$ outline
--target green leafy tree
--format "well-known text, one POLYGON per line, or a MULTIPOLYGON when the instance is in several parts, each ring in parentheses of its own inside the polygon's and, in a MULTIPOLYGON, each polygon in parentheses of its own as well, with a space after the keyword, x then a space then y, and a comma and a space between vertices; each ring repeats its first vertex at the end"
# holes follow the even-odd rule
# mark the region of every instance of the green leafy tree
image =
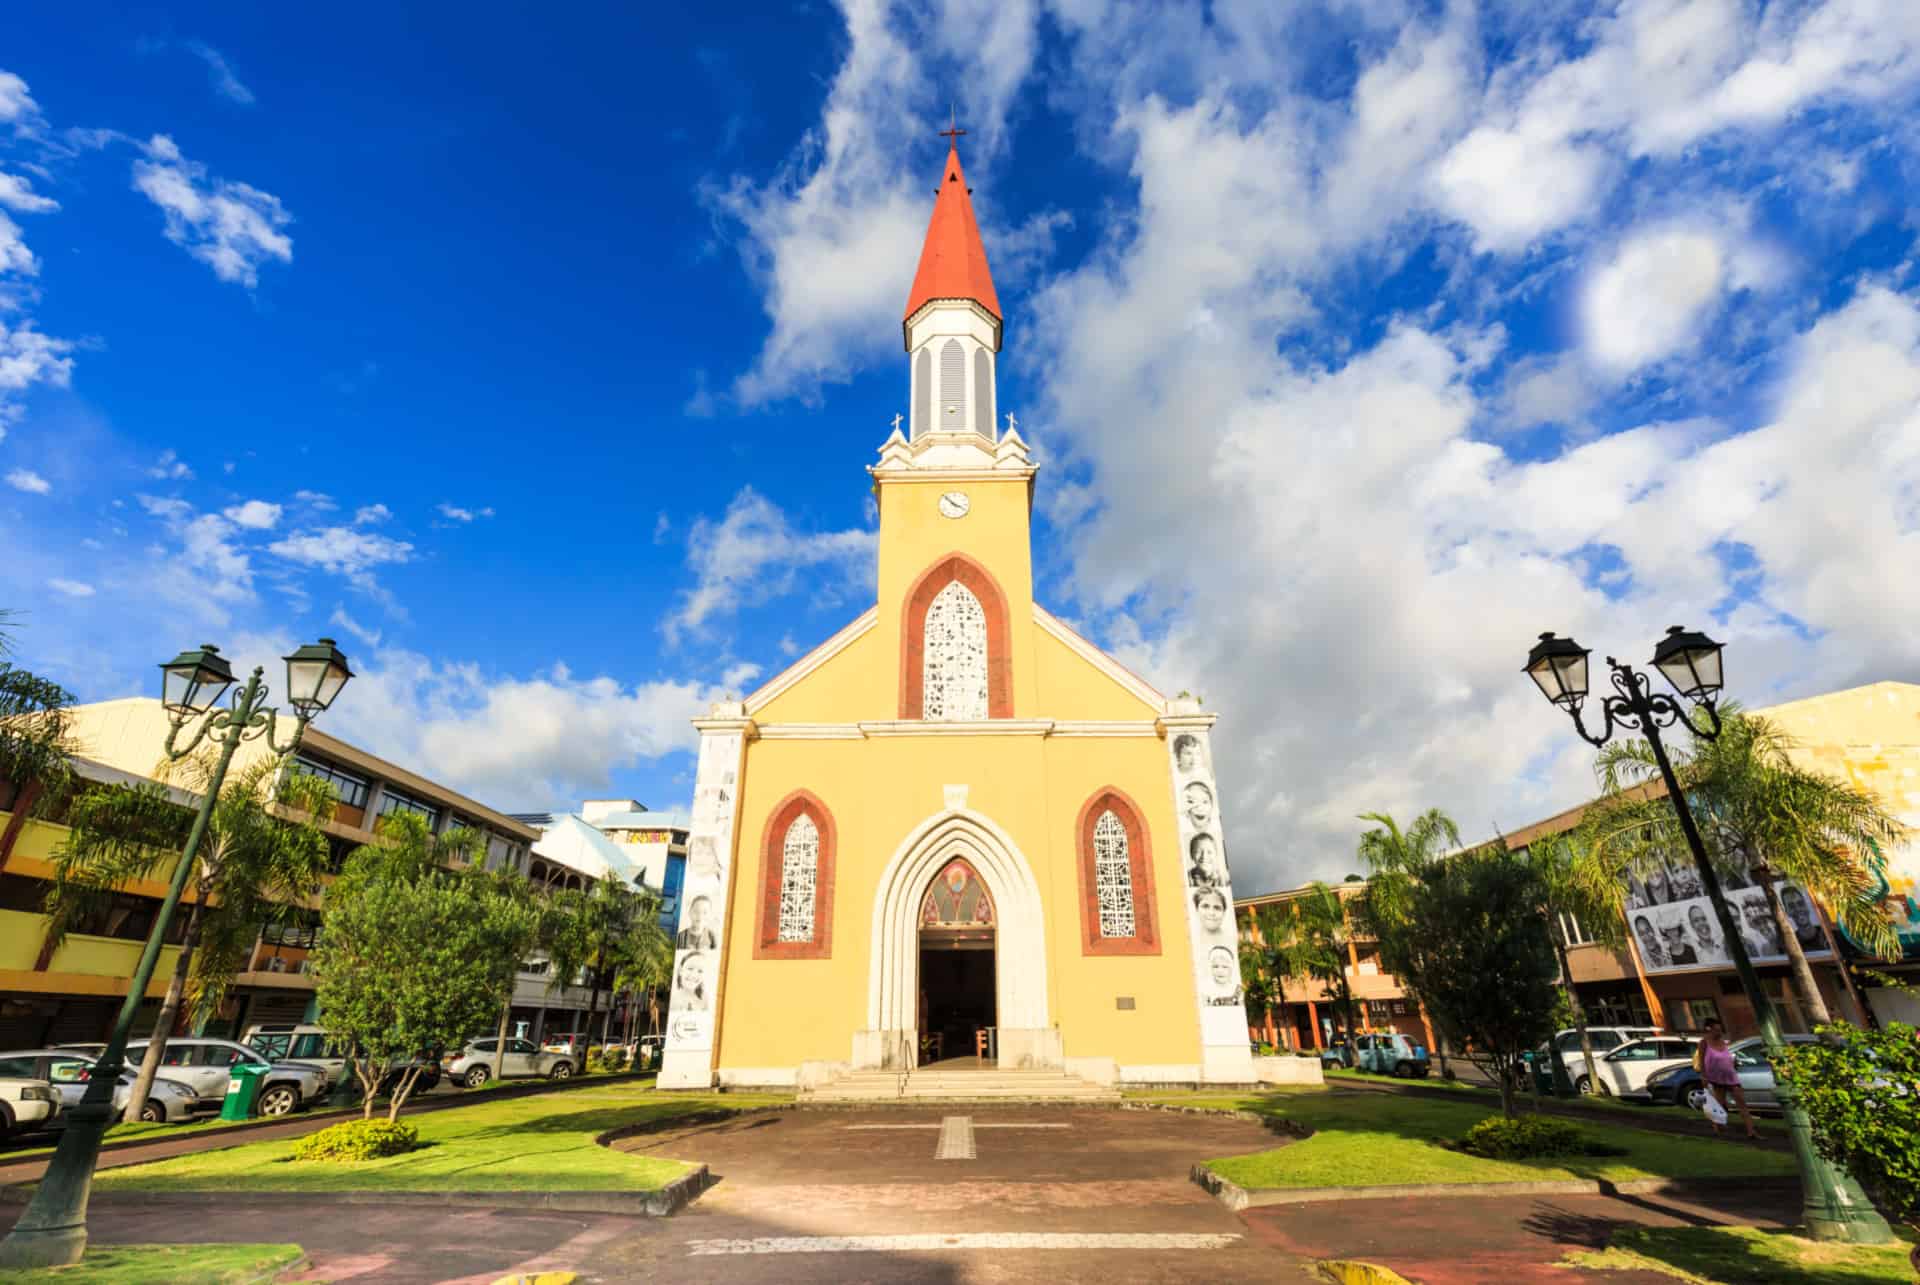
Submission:
POLYGON ((485 849, 482 836, 468 827, 459 827, 436 835, 422 816, 402 808, 379 818, 375 842, 359 846, 350 854, 331 890, 332 898, 352 898, 369 883, 397 881, 411 884, 473 868, 474 857, 485 849))
POLYGON ((1354 1063, 1355 1004, 1349 971, 1354 933, 1345 899, 1339 892, 1322 881, 1314 881, 1302 895, 1282 903, 1258 907, 1255 918, 1265 945, 1264 969, 1274 978, 1305 977, 1320 983, 1340 1019, 1348 1062, 1354 1063))
MULTIPOLYGON (((280 771, 284 761, 270 757, 229 775, 215 802, 188 884, 190 894, 179 954, 126 1108, 126 1120, 139 1120, 184 999, 201 1021, 216 1014, 238 973, 247 967, 252 946, 263 924, 293 913, 318 894, 328 861, 328 844, 321 826, 332 814, 336 802, 330 786, 304 774, 280 771)), ((46 959, 115 893, 136 881, 166 879, 183 848, 193 815, 158 785, 111 786, 82 792, 69 808, 69 837, 53 858, 54 876, 45 901, 49 919, 41 958, 46 959)), ((207 789, 212 771, 211 759, 192 758, 178 767, 186 785, 207 789)))
MULTIPOLYGON (((1789 757, 1793 741, 1771 721, 1729 705, 1722 710, 1720 734, 1712 739, 1695 737, 1686 749, 1668 751, 1711 860, 1722 874, 1742 881, 1750 870, 1787 953, 1795 992, 1814 1026, 1832 1021, 1799 941, 1800 926, 1783 903, 1779 884, 1796 883, 1832 908, 1842 928, 1871 952, 1885 957, 1897 954, 1897 939, 1882 902, 1882 851, 1904 839, 1905 830, 1874 795, 1838 779, 1796 766, 1789 757)), ((1689 849, 1669 802, 1640 788, 1661 779, 1657 764, 1645 740, 1610 742, 1595 764, 1607 797, 1597 819, 1599 851, 1619 874, 1689 849)))
MULTIPOLYGON (((580 978, 589 991, 589 1005, 584 1028, 589 1035, 599 1008, 600 993, 610 986, 623 953, 631 949, 634 938, 665 935, 658 923, 659 900, 650 890, 631 888, 614 879, 600 879, 584 890, 562 890, 552 895, 553 916, 546 944, 552 963, 552 987, 559 987, 580 978)), ((600 1042, 605 1043, 605 1024, 611 1020, 611 999, 600 1042)))
MULTIPOLYGON (((1374 823, 1361 836, 1356 851, 1371 873, 1367 886, 1351 908, 1365 932, 1381 943, 1382 963, 1388 972, 1404 976, 1392 957, 1391 927, 1403 924, 1411 912, 1410 899, 1421 876, 1462 845, 1457 825, 1443 810, 1431 807, 1404 829, 1387 813, 1363 813, 1359 819, 1374 823)), ((1450 1077, 1448 1043, 1443 1030, 1436 1053, 1443 1079, 1450 1077)))
MULTIPOLYGON (((373 1101, 396 1062, 405 1063, 423 1051, 455 1047, 487 1023, 510 992, 521 953, 516 945, 532 936, 532 911, 492 892, 478 878, 429 876, 414 880, 369 881, 356 887, 348 897, 330 899, 324 930, 313 957, 320 1017, 332 1037, 349 1047, 350 1063, 363 1091, 363 1116, 371 1117, 373 1101)), ((409 1062, 392 1088, 387 1119, 395 1120, 426 1066, 409 1062)))
POLYGON ((1272 957, 1263 944, 1248 941, 1242 943, 1239 954, 1239 963, 1244 997, 1251 1010, 1261 1014, 1267 1045, 1274 1046, 1276 1033, 1272 1017, 1273 1006, 1283 998, 1284 979, 1274 974, 1272 957))
POLYGON ((1559 993, 1560 966, 1549 923, 1540 912, 1548 897, 1540 873, 1528 859, 1501 844, 1426 864, 1396 891, 1403 899, 1396 914, 1372 921, 1381 945, 1383 963, 1424 1003, 1435 1026, 1500 1086, 1503 1113, 1514 1114, 1514 1086, 1523 1054, 1553 1031, 1559 993))
MULTIPOLYGON (((1605 859, 1598 836, 1590 825, 1544 838, 1528 846, 1528 858, 1540 878, 1545 898, 1542 910, 1549 919, 1570 1021, 1577 1030, 1582 1055, 1585 1091, 1594 1092, 1602 1083, 1598 1073, 1584 1009, 1579 1005, 1570 966, 1564 918, 1580 924, 1587 941, 1613 951, 1625 945, 1624 884, 1605 859)), ((1561 1061, 1557 1044, 1551 1051, 1556 1065, 1561 1061)))
MULTIPOLYGON (((1821 1029, 1822 1042, 1790 1045, 1781 1053, 1776 1072, 1794 1087, 1813 1127, 1815 1144, 1822 1155, 1845 1168, 1885 1211, 1920 1231, 1920 1029, 1890 1021, 1872 1032, 1840 1024, 1821 1029)), ((1920 1246, 1911 1252, 1916 1270, 1920 1272, 1920 1246)))
MULTIPOLYGON (((72 749, 68 726, 70 695, 56 683, 4 662, 0 662, 0 801, 13 816, 5 827, 9 841, 29 816, 46 814, 67 796, 73 780, 68 757, 72 749)), ((0 842, 0 865, 12 844, 0 842)))

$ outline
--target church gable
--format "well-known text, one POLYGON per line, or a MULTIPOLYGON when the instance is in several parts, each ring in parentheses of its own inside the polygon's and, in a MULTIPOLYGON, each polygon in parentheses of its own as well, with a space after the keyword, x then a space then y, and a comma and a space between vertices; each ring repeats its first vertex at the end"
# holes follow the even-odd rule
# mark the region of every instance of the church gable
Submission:
POLYGON ((1037 717, 1070 721, 1136 721, 1158 717, 1167 709, 1166 699, 1153 687, 1037 604, 1034 609, 1034 644, 1040 700, 1037 717))
POLYGON ((745 703, 748 716, 768 723, 832 723, 887 716, 872 700, 875 672, 892 674, 893 658, 882 657, 877 608, 871 608, 748 696, 745 703))

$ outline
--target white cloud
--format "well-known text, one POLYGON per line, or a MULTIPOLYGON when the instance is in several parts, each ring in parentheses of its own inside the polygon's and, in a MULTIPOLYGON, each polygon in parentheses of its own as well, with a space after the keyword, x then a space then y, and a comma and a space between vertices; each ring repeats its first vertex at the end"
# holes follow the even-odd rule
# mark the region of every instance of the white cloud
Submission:
POLYGON ((694 521, 688 536, 688 563, 698 579, 662 626, 670 642, 705 626, 709 621, 737 610, 750 597, 789 592, 801 571, 822 572, 812 583, 821 600, 831 600, 841 588, 857 583, 871 589, 875 534, 865 530, 812 533, 797 532, 776 505, 748 487, 737 493, 719 523, 703 517, 694 521))
POLYGON ((409 543, 349 527, 334 526, 294 533, 267 546, 268 552, 290 561, 345 575, 357 575, 380 565, 410 562, 414 547, 409 543))
POLYGON ((225 517, 240 527, 252 530, 270 530, 278 523, 283 511, 282 506, 255 499, 223 510, 225 517))
POLYGON ((437 511, 448 520, 467 524, 478 518, 489 518, 495 515, 491 507, 472 509, 456 506, 448 502, 442 502, 437 507, 437 511))
POLYGON ((56 577, 48 581, 49 587, 66 596, 77 598, 87 598, 95 595, 95 588, 90 584, 74 580, 56 577))
POLYGON ((57 202, 32 192, 29 181, 18 175, 0 172, 0 204, 21 213, 43 213, 55 211, 60 207, 57 202))
POLYGON ((0 124, 12 125, 16 131, 33 126, 39 120, 40 110, 31 96, 27 83, 16 74, 0 70, 0 124))
POLYGON ((203 41, 193 40, 186 42, 186 48, 208 65, 214 91, 231 102, 243 105, 251 105, 256 101, 253 92, 239 80, 224 55, 218 50, 203 41))
POLYGON ((1600 365, 1621 374, 1683 352, 1697 340, 1700 327, 1710 319, 1725 286, 1728 257, 1715 237, 1701 232, 1674 229, 1629 236, 1611 259, 1591 275, 1581 295, 1581 318, 1587 350, 1600 365))
MULTIPOLYGON (((57 387, 68 387, 72 369, 73 342, 52 337, 34 329, 31 320, 11 328, 0 320, 0 408, 8 402, 7 394, 22 392, 38 382, 57 387)), ((0 425, 6 417, 0 412, 0 425)))
POLYGON ((346 612, 343 607, 336 607, 329 619, 329 623, 338 625, 367 646, 378 646, 382 638, 382 631, 364 626, 346 612))
POLYGON ((372 505, 360 507, 356 510, 353 520, 354 525, 376 524, 389 520, 392 516, 392 511, 381 502, 372 505))
POLYGON ((220 280, 255 287, 260 265, 269 260, 292 262, 292 240, 284 230, 292 220, 277 197, 246 184, 222 179, 209 179, 205 166, 186 159, 168 135, 154 135, 143 147, 144 158, 134 161, 133 186, 164 212, 166 237, 209 266, 220 280))
POLYGON ((302 489, 295 492, 293 497, 296 502, 317 511, 331 511, 338 508, 336 501, 329 495, 315 491, 302 489))
POLYGON ((179 458, 174 450, 166 449, 160 456, 154 465, 147 470, 150 477, 163 480, 191 480, 195 475, 193 470, 179 458))
POLYGON ((16 468, 7 473, 5 479, 7 484, 20 491, 35 494, 48 494, 52 488, 47 479, 35 472, 26 469, 16 468))

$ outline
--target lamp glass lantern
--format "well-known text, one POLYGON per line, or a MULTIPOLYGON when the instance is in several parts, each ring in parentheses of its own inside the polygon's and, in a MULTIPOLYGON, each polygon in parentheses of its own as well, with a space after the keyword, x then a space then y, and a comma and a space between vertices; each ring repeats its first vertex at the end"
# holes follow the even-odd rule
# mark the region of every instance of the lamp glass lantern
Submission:
POLYGON ((1525 670, 1550 702, 1565 709, 1576 710, 1588 693, 1588 651, 1571 638, 1560 638, 1551 632, 1541 633, 1538 641, 1530 651, 1525 670))
POLYGON ((353 675, 343 654, 332 638, 322 638, 316 643, 303 646, 284 659, 287 667, 287 690, 289 702, 303 715, 310 718, 329 707, 353 675))
POLYGON ((200 714, 213 707, 235 680, 231 667, 213 644, 204 644, 199 648, 181 652, 173 661, 163 663, 163 703, 169 711, 178 714, 200 714))
POLYGON ((1721 645, 1703 634, 1677 625, 1672 627, 1656 646, 1651 662, 1664 676, 1682 698, 1694 702, 1711 702, 1723 687, 1721 645))

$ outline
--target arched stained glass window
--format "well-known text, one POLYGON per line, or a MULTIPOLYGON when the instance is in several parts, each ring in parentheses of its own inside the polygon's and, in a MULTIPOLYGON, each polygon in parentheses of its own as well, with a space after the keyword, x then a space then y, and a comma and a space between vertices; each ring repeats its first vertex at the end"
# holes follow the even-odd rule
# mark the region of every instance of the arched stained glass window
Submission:
POLYGON ((783 844, 777 941, 783 942, 808 942, 814 938, 817 883, 820 849, 819 830, 811 818, 802 812, 789 826, 783 844))
POLYGON ((1107 810, 1097 819, 1093 832, 1095 882, 1099 915, 1099 935, 1106 938, 1132 938, 1136 932, 1135 905, 1126 828, 1113 811, 1107 810))
POLYGON ((989 716, 986 616, 977 597, 957 579, 941 590, 928 607, 923 630, 923 654, 922 718, 932 721, 986 720, 989 716))

